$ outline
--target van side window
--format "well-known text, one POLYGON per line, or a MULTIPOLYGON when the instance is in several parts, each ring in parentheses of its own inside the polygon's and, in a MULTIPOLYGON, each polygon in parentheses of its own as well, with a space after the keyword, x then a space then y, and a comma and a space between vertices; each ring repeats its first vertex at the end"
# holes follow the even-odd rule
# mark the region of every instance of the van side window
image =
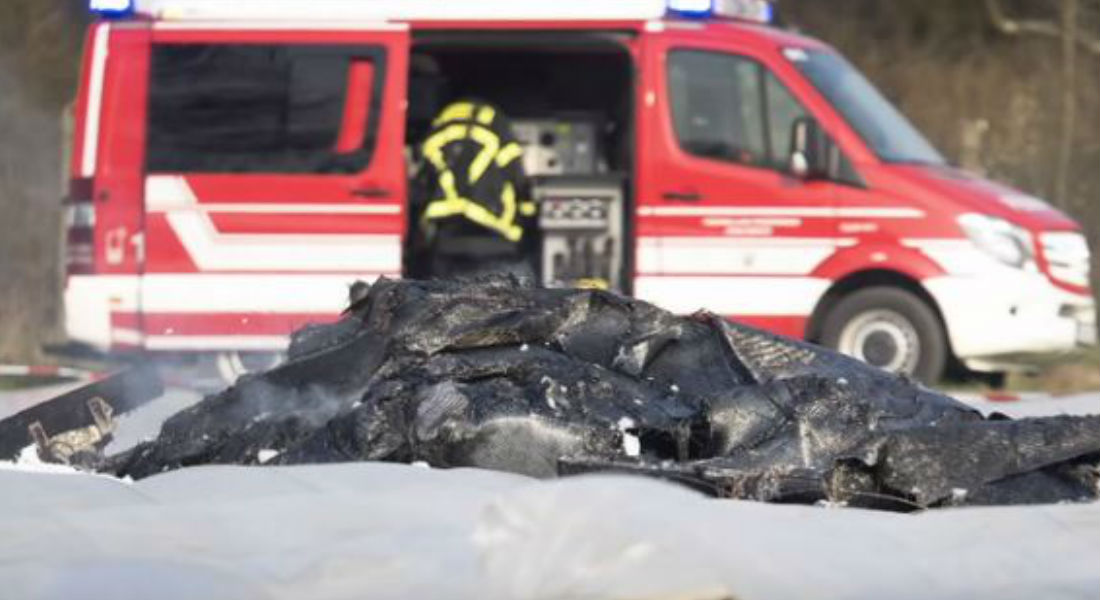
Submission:
POLYGON ((749 59, 728 54, 690 50, 675 50, 669 53, 668 68, 672 116, 679 143, 686 152, 699 156, 752 165, 765 165, 770 162, 766 143, 763 113, 763 89, 758 64, 749 59))
POLYGON ((783 83, 757 61, 737 55, 709 51, 675 50, 670 53, 668 63, 672 115, 679 143, 685 151, 698 156, 730 161, 748 165, 785 169, 790 151, 792 126, 795 120, 809 114, 783 83))
POLYGON ((259 173, 354 173, 363 170, 370 161, 376 135, 384 67, 384 49, 377 47, 315 45, 215 44, 156 44, 152 50, 147 137, 147 170, 151 172, 259 173), (370 102, 362 145, 353 149, 340 148, 337 144, 344 121, 346 99, 370 102), (351 61, 371 61, 373 68, 370 98, 348 93, 351 61))

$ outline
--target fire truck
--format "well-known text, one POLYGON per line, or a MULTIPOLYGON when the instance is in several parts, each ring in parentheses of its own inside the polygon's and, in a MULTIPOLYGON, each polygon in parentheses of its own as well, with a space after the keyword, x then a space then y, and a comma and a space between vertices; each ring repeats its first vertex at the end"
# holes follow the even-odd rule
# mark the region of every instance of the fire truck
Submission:
POLYGON ((1096 341, 1087 244, 1076 223, 1038 198, 954 168, 851 64, 826 44, 772 25, 773 4, 758 0, 560 0, 549 2, 486 0, 91 0, 101 16, 88 30, 74 120, 67 213, 66 328, 71 340, 108 352, 201 353, 220 356, 225 371, 241 371, 250 358, 284 350, 290 332, 306 323, 333 319, 345 307, 349 282, 408 272, 408 241, 419 222, 407 205, 416 149, 440 109, 459 96, 488 99, 510 116, 538 209, 540 278, 546 286, 602 277, 611 288, 684 314, 701 308, 776 332, 825 344, 878 366, 932 381, 955 359, 973 370, 997 372, 1096 341))

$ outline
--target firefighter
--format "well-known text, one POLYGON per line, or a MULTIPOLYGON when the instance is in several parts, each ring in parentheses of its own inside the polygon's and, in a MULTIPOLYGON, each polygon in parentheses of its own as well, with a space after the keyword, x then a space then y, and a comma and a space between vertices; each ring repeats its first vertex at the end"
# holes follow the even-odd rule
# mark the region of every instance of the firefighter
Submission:
POLYGON ((413 272, 435 278, 469 276, 492 272, 510 272, 522 278, 533 278, 537 247, 535 227, 536 205, 528 199, 529 188, 522 166, 522 148, 515 139, 508 119, 493 105, 481 101, 464 100, 451 103, 442 110, 432 123, 430 132, 420 147, 421 166, 413 185, 413 214, 417 219, 417 254, 422 264, 413 272))

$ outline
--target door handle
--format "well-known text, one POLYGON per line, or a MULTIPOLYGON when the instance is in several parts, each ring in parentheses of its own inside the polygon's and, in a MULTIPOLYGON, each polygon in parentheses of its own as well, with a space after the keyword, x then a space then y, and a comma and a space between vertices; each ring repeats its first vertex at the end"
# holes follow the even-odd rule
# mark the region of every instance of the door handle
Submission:
POLYGON ((350 191, 352 195, 359 198, 377 199, 384 198, 388 198, 392 196, 391 190, 385 188, 368 186, 366 187, 354 188, 350 191))
POLYGON ((662 194, 662 199, 669 201, 692 202, 697 202, 702 199, 702 195, 697 192, 681 191, 667 191, 662 194))

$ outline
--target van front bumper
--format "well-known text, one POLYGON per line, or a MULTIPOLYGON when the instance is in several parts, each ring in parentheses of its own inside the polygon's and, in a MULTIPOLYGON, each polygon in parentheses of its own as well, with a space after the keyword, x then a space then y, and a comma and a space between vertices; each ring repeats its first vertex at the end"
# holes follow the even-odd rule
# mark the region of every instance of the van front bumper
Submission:
POLYGON ((1055 286, 1041 273, 1017 271, 1007 273, 999 271, 989 276, 944 276, 925 280, 924 285, 937 303, 946 325, 948 337, 956 357, 975 370, 995 371, 1034 367, 1078 348, 1097 344, 1096 313, 1093 297, 1070 293, 1055 286))

